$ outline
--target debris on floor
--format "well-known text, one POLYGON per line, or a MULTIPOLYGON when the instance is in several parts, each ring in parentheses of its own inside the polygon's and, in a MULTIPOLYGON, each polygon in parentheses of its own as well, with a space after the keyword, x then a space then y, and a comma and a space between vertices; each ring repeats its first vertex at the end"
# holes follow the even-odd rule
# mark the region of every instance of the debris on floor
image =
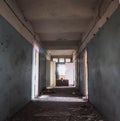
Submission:
POLYGON ((106 121, 94 108, 92 105, 87 102, 83 103, 61 103, 45 102, 30 102, 32 103, 28 105, 27 108, 15 115, 10 121, 106 121))
POLYGON ((45 112, 47 113, 42 113, 36 114, 33 116, 38 117, 46 116, 53 117, 59 117, 66 116, 67 117, 71 115, 69 112, 45 112))
POLYGON ((41 95, 50 94, 55 93, 54 89, 50 88, 46 88, 42 90, 40 94, 41 95))
MULTIPOLYGON (((30 103, 22 110, 15 115, 9 120, 7 121, 106 121, 103 116, 100 115, 92 105, 88 102, 63 102, 59 101, 55 102, 51 101, 41 101, 37 100, 30 103)), ((69 89, 66 90, 68 91, 64 91, 63 88, 61 93, 59 89, 57 89, 53 95, 54 96, 63 96, 63 97, 67 96, 71 96, 72 92, 74 92, 73 88, 69 93, 69 89)), ((49 91, 48 92, 49 94, 49 91)), ((73 97, 74 99, 74 96, 73 97)))
POLYGON ((73 92, 71 93, 74 95, 77 93, 73 92))

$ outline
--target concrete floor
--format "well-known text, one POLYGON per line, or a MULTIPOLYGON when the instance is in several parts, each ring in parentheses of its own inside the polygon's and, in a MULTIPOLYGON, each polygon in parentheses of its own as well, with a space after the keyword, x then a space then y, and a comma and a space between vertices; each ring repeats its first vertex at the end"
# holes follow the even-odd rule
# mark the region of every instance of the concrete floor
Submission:
POLYGON ((9 121, 106 121, 94 108, 92 105, 77 96, 75 88, 67 88, 63 87, 65 88, 57 88, 50 90, 45 91, 43 95, 32 101, 27 105, 19 112, 14 115, 9 121))

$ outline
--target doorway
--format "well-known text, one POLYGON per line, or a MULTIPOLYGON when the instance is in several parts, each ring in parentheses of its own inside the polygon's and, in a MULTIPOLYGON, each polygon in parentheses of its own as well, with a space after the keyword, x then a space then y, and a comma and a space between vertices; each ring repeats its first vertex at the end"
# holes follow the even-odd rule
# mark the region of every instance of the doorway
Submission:
POLYGON ((73 71, 74 67, 73 63, 69 62, 71 63, 57 63, 56 66, 56 86, 74 86, 74 75, 73 71))

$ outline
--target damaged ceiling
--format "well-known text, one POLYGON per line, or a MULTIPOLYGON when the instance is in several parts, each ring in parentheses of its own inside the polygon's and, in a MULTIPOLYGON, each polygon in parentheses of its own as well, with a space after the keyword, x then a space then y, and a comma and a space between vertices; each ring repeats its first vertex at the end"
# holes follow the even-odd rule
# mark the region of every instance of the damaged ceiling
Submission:
MULTIPOLYGON (((53 42, 51 43, 55 42, 54 46, 52 46, 50 50, 55 50, 55 46, 59 46, 59 44, 61 41, 64 45, 64 41, 66 43, 72 42, 77 43, 80 43, 83 36, 87 31, 89 27, 90 24, 95 17, 97 11, 96 10, 97 6, 98 8, 98 2, 102 0, 16 0, 16 1, 18 4, 18 6, 21 10, 26 19, 27 20, 31 22, 35 31, 39 36, 41 41, 42 42, 46 45, 49 49, 50 44, 48 43, 53 42)), ((65 51, 62 50, 64 48, 61 48, 61 55, 62 53, 63 55, 65 51)), ((52 54, 57 54, 57 52, 56 51, 52 51, 51 55, 52 54)), ((72 46, 68 49, 74 49, 72 46)), ((71 54, 68 50, 68 55, 71 54)), ((78 47, 76 43, 76 49, 78 47)), ((104 0, 106 1, 108 0, 104 0)))

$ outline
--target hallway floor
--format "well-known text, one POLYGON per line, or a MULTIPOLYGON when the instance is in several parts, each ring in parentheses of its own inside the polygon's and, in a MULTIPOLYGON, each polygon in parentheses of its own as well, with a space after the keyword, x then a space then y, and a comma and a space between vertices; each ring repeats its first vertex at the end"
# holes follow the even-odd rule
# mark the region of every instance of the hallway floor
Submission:
POLYGON ((94 108, 93 106, 84 100, 78 97, 76 92, 75 88, 69 88, 63 87, 65 88, 56 88, 51 90, 47 90, 47 91, 43 93, 45 94, 32 101, 27 105, 26 105, 24 109, 17 113, 12 117, 10 121, 106 121, 94 108))

